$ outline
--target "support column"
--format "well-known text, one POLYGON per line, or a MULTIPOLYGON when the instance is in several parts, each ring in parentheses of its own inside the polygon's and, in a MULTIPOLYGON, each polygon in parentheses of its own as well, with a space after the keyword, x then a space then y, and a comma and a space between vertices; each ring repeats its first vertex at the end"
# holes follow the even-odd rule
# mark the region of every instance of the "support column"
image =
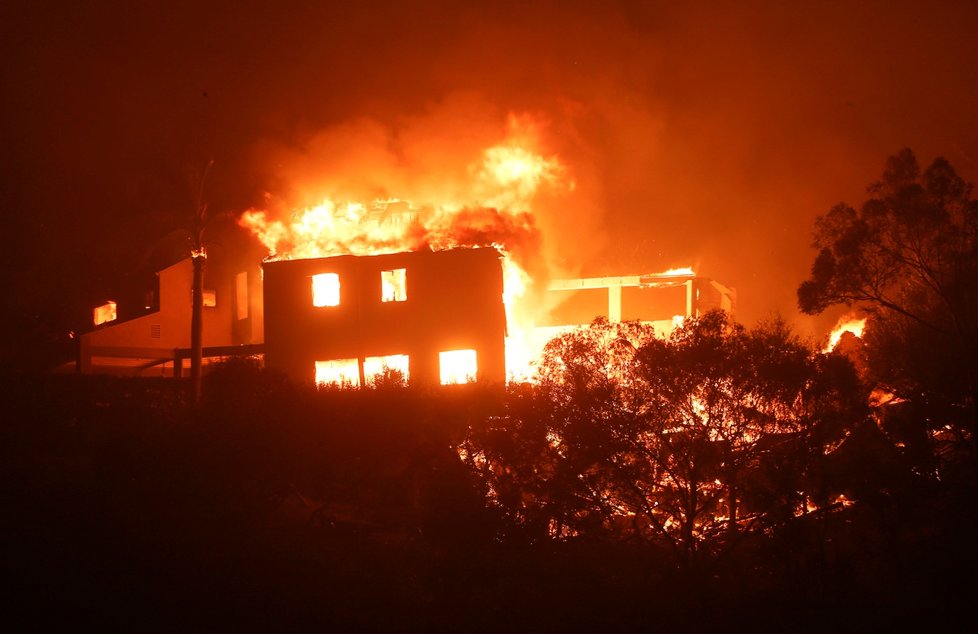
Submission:
POLYGON ((622 318, 621 313, 621 287, 620 283, 615 283, 608 287, 609 296, 608 311, 608 316, 609 322, 614 323, 620 322, 622 318))

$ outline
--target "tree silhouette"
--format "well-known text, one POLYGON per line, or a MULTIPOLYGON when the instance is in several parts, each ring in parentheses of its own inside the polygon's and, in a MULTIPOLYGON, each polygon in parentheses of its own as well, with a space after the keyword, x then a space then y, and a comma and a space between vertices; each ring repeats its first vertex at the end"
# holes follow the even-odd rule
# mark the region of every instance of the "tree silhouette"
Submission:
POLYGON ((675 331, 669 339, 651 341, 638 351, 636 371, 643 383, 641 408, 656 438, 642 448, 661 485, 646 496, 654 502, 646 510, 651 527, 670 527, 665 536, 675 539, 685 558, 693 557, 702 544, 734 546, 740 533, 770 526, 775 518, 786 519, 817 497, 805 479, 810 457, 843 437, 847 425, 861 416, 860 395, 851 372, 832 372, 819 356, 794 336, 782 321, 770 321, 749 330, 733 322, 722 311, 713 311, 675 331), (764 477, 776 467, 778 478, 764 477))
POLYGON ((623 466, 616 460, 628 449, 621 444, 621 430, 635 427, 624 391, 631 374, 629 367, 636 348, 653 336, 652 329, 635 323, 612 324, 600 318, 591 325, 557 337, 547 344, 535 384, 511 384, 508 388, 505 413, 473 425, 459 451, 466 462, 482 477, 491 493, 489 501, 522 536, 532 541, 601 534, 611 531, 616 505, 614 482, 623 466))
POLYGON ((602 535, 664 544, 682 565, 695 565, 701 554, 735 547, 742 534, 766 529, 828 499, 819 488, 812 460, 837 446, 852 422, 865 416, 865 399, 851 365, 839 355, 827 360, 794 337, 782 322, 771 322, 750 330, 734 323, 721 311, 713 311, 676 329, 667 341, 655 338, 650 327, 635 323, 609 324, 605 319, 557 338, 547 345, 536 385, 524 385, 511 389, 507 413, 472 430, 461 454, 489 485, 490 501, 534 539, 558 539, 602 535))
POLYGON ((978 423, 976 404, 978 393, 978 202, 971 197, 971 188, 942 157, 935 160, 923 173, 909 148, 889 158, 881 180, 868 187, 869 198, 858 211, 842 203, 816 220, 813 244, 819 250, 809 277, 798 289, 799 306, 805 313, 816 314, 835 304, 855 305, 870 315, 866 336, 871 380, 902 401, 914 404, 932 436, 953 437, 973 452, 978 423))

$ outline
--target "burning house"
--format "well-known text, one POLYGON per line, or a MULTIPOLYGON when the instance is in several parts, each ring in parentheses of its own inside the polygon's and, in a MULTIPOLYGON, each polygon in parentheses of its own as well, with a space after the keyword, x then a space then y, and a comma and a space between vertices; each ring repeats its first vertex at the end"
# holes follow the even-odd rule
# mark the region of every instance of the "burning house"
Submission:
POLYGON ((500 384, 506 379, 505 350, 505 315, 500 252, 490 248, 411 252, 369 256, 343 256, 310 259, 272 261, 264 264, 264 288, 265 364, 299 381, 367 385, 386 372, 395 371, 414 384, 462 383, 471 380, 500 384))
MULTIPOLYGON (((204 355, 212 358, 232 354, 263 354, 265 364, 299 381, 367 385, 384 373, 396 372, 413 383, 430 384, 531 378, 533 363, 551 336, 604 315, 609 321, 637 320, 653 324, 664 337, 683 319, 716 307, 732 310, 735 295, 730 289, 686 269, 651 275, 553 280, 540 291, 549 270, 548 249, 533 214, 538 192, 546 191, 554 206, 575 190, 576 182, 555 155, 543 155, 534 122, 510 116, 507 135, 499 143, 468 155, 462 169, 448 169, 434 184, 397 174, 377 176, 422 192, 414 201, 395 197, 333 199, 310 195, 304 208, 268 196, 263 208, 244 211, 236 223, 247 232, 252 249, 260 244, 264 253, 230 267, 208 259, 204 315, 204 355)), ((184 358, 189 358, 190 260, 161 271, 157 311, 128 321, 112 320, 117 307, 107 303, 95 317, 97 329, 81 338, 80 371, 125 370, 136 373, 181 373, 184 358)), ((387 185, 370 189, 387 192, 387 185)))

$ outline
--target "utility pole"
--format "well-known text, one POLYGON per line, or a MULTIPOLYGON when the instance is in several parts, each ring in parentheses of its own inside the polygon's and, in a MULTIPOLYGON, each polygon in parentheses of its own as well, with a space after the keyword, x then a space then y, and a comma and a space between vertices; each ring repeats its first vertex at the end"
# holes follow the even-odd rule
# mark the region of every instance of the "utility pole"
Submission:
POLYGON ((193 270, 192 291, 191 338, 191 379, 193 387, 193 398, 195 403, 200 401, 202 381, 202 341, 203 319, 203 275, 207 256, 204 241, 204 231, 207 219, 207 205, 204 201, 204 188, 207 176, 214 162, 211 158, 201 173, 195 175, 194 182, 196 191, 195 208, 190 228, 191 255, 193 270))

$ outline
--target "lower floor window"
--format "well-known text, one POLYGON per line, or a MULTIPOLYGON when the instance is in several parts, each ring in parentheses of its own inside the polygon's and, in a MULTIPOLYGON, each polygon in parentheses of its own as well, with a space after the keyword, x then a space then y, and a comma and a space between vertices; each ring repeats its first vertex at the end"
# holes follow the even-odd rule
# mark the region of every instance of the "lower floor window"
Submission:
POLYGON ((315 362, 316 372, 316 383, 321 385, 360 386, 360 377, 357 359, 334 359, 336 360, 318 361, 315 362))
POLYGON ((382 356, 364 358, 364 375, 367 383, 372 384, 382 381, 390 380, 399 383, 406 383, 409 378, 409 366, 408 355, 401 354, 382 356))
POLYGON ((442 385, 465 383, 476 380, 477 371, 477 358, 475 350, 465 349, 439 352, 440 381, 442 385))
MULTIPOLYGON (((363 376, 367 385, 372 385, 380 381, 389 380, 399 383, 406 383, 409 375, 409 362, 408 355, 402 354, 367 357, 363 359, 363 376)), ((360 370, 357 359, 335 359, 315 362, 316 383, 321 385, 360 386, 360 370)))

